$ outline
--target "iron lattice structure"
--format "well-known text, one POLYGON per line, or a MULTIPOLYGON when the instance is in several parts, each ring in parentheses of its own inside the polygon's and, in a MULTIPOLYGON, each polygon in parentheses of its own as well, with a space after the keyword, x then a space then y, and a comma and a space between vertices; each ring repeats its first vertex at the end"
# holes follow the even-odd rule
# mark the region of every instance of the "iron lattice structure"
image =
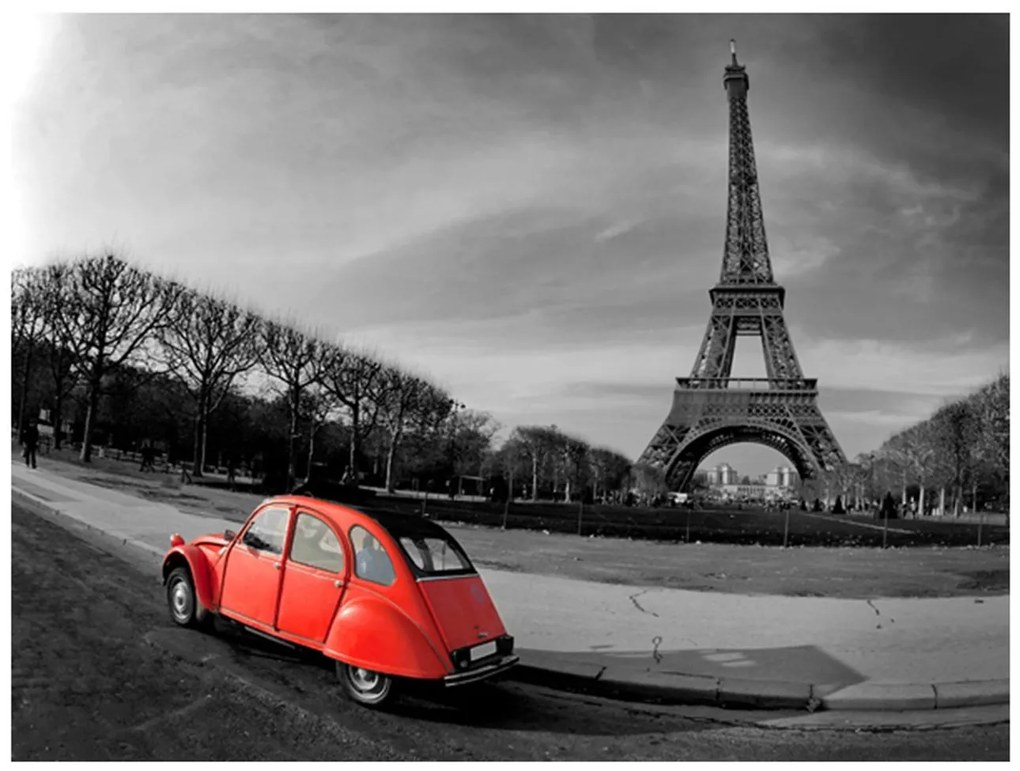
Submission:
POLYGON ((817 406, 817 380, 804 377, 784 319, 785 289, 775 283, 769 256, 747 104, 749 80, 732 47, 732 62, 725 68, 724 85, 729 99, 729 175, 727 226, 722 269, 718 284, 710 290, 713 312, 689 378, 678 378, 670 413, 637 462, 662 468, 672 489, 684 489, 703 457, 726 445, 741 442, 756 442, 776 449, 792 462, 803 480, 812 477, 845 461, 844 454, 817 406), (767 378, 730 378, 737 336, 757 336, 762 342, 767 378))

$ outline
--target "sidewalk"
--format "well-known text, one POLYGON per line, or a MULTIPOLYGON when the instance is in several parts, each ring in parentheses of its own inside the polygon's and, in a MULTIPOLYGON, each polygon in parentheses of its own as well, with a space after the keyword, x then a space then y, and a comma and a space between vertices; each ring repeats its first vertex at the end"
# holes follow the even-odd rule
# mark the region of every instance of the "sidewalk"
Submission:
MULTIPOLYGON (((480 571, 522 656, 516 677, 549 686, 588 689, 637 700, 833 710, 926 710, 1008 703, 1009 660, 1009 596, 860 600, 739 595, 617 585, 494 570, 480 571)), ((153 555, 163 556, 171 532, 180 532, 187 541, 203 533, 237 528, 237 522, 184 513, 169 505, 151 502, 107 488, 66 479, 44 468, 33 470, 11 463, 13 495, 106 532, 153 555)))

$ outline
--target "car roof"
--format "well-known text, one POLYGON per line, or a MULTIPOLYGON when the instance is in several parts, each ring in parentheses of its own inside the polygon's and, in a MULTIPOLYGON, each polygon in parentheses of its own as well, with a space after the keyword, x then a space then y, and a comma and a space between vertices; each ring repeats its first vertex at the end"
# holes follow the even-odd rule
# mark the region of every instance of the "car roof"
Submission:
POLYGON ((288 505, 307 506, 331 520, 338 529, 345 531, 362 519, 369 519, 378 524, 394 538, 406 537, 440 537, 447 539, 451 537, 440 525, 419 516, 383 510, 366 511, 350 505, 311 496, 290 494, 277 496, 267 499, 263 504, 278 503, 288 505))

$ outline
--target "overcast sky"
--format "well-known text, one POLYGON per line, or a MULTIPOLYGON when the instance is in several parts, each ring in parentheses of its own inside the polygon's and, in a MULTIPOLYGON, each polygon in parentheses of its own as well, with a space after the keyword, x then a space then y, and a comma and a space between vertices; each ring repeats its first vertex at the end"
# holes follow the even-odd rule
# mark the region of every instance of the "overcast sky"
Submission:
MULTIPOLYGON (((750 78, 749 108, 775 280, 787 288, 786 318, 805 376, 819 378, 821 408, 848 456, 873 449, 891 434, 1008 370, 1008 20, 1006 16, 407 16, 139 16, 54 16, 44 25, 38 60, 13 117, 14 180, 23 217, 23 264, 96 252, 112 245, 133 262, 359 344, 432 377, 473 408, 491 412, 503 425, 551 424, 636 458, 668 413, 675 377, 689 375, 711 311, 708 290, 720 276, 726 211, 727 105, 721 81, 733 36, 750 78)), ((715 454, 748 474, 763 472, 781 460, 773 451, 739 446, 715 454)), ((752 337, 739 339, 734 375, 764 375, 763 356, 752 337)))

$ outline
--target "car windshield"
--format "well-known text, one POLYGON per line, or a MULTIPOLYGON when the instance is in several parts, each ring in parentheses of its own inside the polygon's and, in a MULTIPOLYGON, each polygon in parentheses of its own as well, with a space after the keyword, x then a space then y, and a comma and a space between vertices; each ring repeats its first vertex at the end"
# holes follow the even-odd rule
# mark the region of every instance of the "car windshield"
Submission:
POLYGON ((452 540, 436 535, 407 535, 399 538, 399 544, 417 570, 427 575, 434 575, 474 571, 466 556, 452 540))

